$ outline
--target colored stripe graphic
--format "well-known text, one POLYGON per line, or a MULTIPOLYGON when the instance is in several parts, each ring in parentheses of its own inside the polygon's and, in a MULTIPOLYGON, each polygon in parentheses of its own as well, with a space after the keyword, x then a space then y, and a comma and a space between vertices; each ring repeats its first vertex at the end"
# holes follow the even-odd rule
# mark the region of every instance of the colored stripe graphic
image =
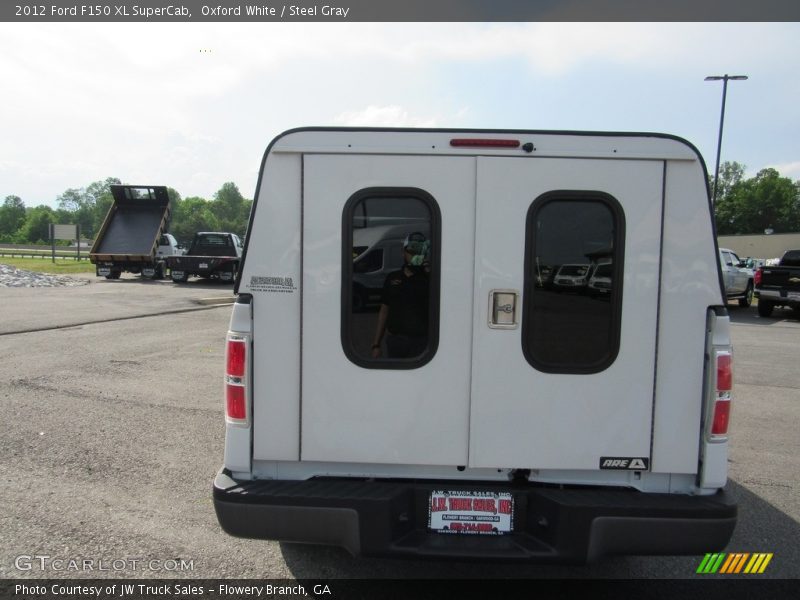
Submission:
POLYGON ((754 554, 751 560, 745 569, 744 573, 760 574, 764 573, 767 566, 773 557, 773 553, 762 553, 758 554, 754 554))
POLYGON ((705 555, 696 572, 700 574, 763 574, 774 555, 773 553, 733 553, 729 554, 723 553, 710 553, 705 555))

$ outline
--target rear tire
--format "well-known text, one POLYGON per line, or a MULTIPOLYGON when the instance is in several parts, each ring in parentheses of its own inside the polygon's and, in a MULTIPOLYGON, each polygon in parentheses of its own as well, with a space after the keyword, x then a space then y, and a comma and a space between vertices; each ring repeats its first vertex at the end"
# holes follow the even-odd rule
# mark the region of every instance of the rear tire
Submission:
POLYGON ((749 282, 746 289, 744 297, 740 298, 738 301, 740 307, 746 308, 751 306, 754 294, 753 282, 749 282))
POLYGON ((769 317, 773 314, 774 304, 769 301, 759 300, 757 307, 758 309, 758 314, 762 317, 769 317))

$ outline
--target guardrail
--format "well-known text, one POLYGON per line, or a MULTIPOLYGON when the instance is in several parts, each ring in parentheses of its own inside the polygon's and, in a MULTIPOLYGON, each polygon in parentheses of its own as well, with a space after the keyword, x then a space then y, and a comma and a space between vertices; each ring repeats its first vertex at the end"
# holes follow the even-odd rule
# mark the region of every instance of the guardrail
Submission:
MULTIPOLYGON (((52 259, 53 255, 51 250, 42 251, 21 249, 16 249, 0 248, 0 257, 23 258, 35 258, 52 259)), ((69 259, 78 260, 77 252, 73 251, 61 251, 57 250, 54 256, 58 259, 69 259)), ((80 261, 89 260, 89 255, 88 251, 82 251, 80 255, 80 261)))

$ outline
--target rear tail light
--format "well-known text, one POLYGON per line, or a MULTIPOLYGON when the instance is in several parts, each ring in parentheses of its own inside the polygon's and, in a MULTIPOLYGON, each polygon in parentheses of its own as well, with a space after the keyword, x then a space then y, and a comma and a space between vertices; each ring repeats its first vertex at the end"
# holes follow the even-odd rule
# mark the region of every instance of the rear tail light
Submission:
POLYGON ((229 333, 226 344, 226 362, 225 385, 226 411, 226 420, 231 423, 238 424, 248 424, 247 379, 247 339, 239 335, 229 333))
POLYGON ((730 420, 733 382, 733 360, 731 350, 715 351, 716 372, 715 383, 715 394, 712 419, 711 418, 710 437, 714 440, 723 440, 727 438, 730 420))
POLYGON ((755 271, 754 276, 754 285, 756 286, 760 286, 762 281, 763 273, 763 269, 764 268, 760 267, 755 271))

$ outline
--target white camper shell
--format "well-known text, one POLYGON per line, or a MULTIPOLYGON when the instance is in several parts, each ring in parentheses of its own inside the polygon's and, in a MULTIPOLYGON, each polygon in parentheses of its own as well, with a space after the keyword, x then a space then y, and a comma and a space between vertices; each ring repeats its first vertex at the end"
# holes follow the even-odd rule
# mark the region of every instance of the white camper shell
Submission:
POLYGON ((700 554, 725 547, 735 526, 736 508, 725 494, 731 386, 731 349, 705 167, 694 146, 667 135, 520 131, 372 130, 317 128, 288 131, 274 140, 264 155, 228 337, 226 372, 226 435, 224 465, 214 482, 214 503, 221 526, 232 535, 343 546, 354 554, 483 558, 544 562, 592 560, 607 554, 700 554), (612 265, 607 294, 558 294, 552 279, 562 265, 612 265), (391 240, 404 262, 382 270, 370 304, 354 298, 367 250, 391 240))

